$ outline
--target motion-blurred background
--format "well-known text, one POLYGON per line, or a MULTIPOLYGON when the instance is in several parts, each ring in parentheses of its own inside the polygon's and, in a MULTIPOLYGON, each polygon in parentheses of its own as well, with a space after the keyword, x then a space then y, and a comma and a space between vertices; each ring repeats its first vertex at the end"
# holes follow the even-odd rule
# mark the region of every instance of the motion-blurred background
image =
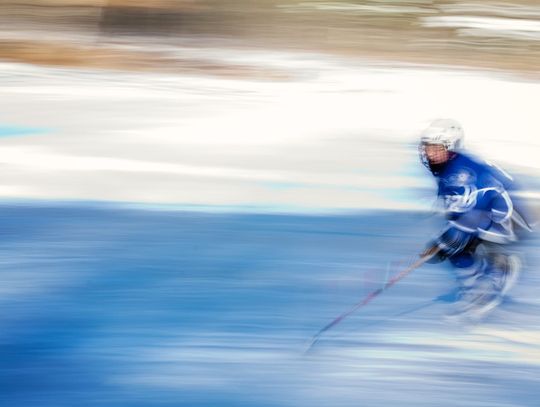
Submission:
POLYGON ((440 1, 430 0, 410 1, 388 0, 347 1, 227 0, 101 0, 7 0, 2 2, 2 57, 22 61, 49 64, 115 67, 134 69, 212 69, 202 63, 197 67, 195 55, 174 58, 166 53, 153 50, 151 46, 191 44, 208 47, 218 40, 237 46, 319 51, 405 62, 433 62, 456 66, 462 65, 533 73, 537 73, 538 59, 538 3, 532 0, 506 1, 440 1), (127 49, 119 44, 127 44, 139 48, 127 49))
POLYGON ((5 197, 107 200, 181 205, 248 206, 307 210, 418 207, 417 189, 433 185, 418 166, 414 144, 419 130, 436 117, 453 117, 464 123, 468 146, 517 172, 532 173, 538 168, 537 78, 540 47, 539 9, 535 2, 376 1, 332 2, 171 0, 155 1, 39 1, 2 1, 1 5, 0 48, 3 107, 0 116, 4 181, 0 193, 5 197))
POLYGON ((537 257, 539 240, 532 238, 517 249, 528 264, 510 299, 478 326, 454 325, 443 318, 452 301, 453 277, 442 264, 422 267, 323 338, 310 355, 302 354, 313 333, 401 269, 439 228, 443 219, 429 215, 436 191, 431 175, 420 163, 416 149, 419 131, 433 119, 450 116, 464 124, 466 147, 515 174, 533 208, 537 208, 540 141, 539 107, 540 3, 532 0, 431 1, 147 0, 1 0, 0 15, 0 404, 11 407, 302 406, 537 406, 540 371, 537 257))

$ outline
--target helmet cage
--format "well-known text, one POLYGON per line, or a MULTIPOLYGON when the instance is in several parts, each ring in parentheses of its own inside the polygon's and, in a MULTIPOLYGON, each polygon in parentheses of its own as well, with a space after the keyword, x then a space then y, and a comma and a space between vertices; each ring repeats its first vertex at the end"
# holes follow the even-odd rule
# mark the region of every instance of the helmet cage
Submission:
POLYGON ((426 154, 425 149, 426 145, 443 145, 447 151, 453 152, 462 148, 464 135, 461 125, 456 121, 449 119, 440 119, 433 122, 422 134, 419 146, 419 153, 421 161, 427 168, 432 169, 426 154))

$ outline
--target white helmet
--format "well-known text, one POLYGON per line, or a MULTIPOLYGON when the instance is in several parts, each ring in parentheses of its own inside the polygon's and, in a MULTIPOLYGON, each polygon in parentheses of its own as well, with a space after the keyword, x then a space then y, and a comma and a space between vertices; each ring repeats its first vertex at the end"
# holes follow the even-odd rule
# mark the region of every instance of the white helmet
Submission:
POLYGON ((428 144, 442 145, 449 151, 457 151, 463 148, 464 140, 464 132, 459 122, 452 119, 437 119, 430 124, 422 133, 419 147, 421 159, 424 165, 429 168, 429 164, 423 147, 428 144))
POLYGON ((452 151, 461 149, 463 146, 464 132, 460 124, 456 121, 452 119, 438 119, 434 121, 422 132, 421 139, 421 144, 437 144, 444 145, 448 150, 452 151))

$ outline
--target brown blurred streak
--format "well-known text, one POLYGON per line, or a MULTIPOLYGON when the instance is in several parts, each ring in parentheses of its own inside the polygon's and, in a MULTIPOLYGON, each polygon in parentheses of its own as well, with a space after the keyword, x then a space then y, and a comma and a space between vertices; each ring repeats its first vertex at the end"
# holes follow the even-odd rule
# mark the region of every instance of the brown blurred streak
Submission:
POLYGON ((82 46, 78 44, 59 43, 36 41, 26 41, 0 40, 0 59, 43 65, 122 70, 144 72, 181 73, 204 73, 219 77, 248 78, 263 80, 286 80, 291 79, 287 73, 276 69, 264 69, 260 67, 238 64, 231 64, 187 56, 183 58, 171 59, 166 55, 159 52, 147 51, 135 51, 103 46, 82 46))
POLYGON ((103 7, 107 6, 126 7, 159 8, 177 9, 182 8, 200 8, 202 3, 198 0, 6 0, 1 2, 1 5, 10 7, 23 6, 46 7, 103 7))
MULTIPOLYGON (((108 38, 129 37, 133 34, 153 37, 156 42, 160 36, 171 38, 200 38, 201 47, 208 36, 233 40, 238 44, 280 49, 312 50, 400 62, 437 63, 509 70, 537 75, 540 61, 540 43, 536 41, 483 37, 463 37, 456 28, 422 26, 420 18, 426 15, 444 16, 443 5, 484 5, 537 6, 537 0, 506 0, 503 4, 498 0, 472 0, 468 2, 454 0, 424 1, 355 1, 358 5, 397 6, 412 5, 429 14, 372 12, 366 14, 312 9, 303 9, 303 5, 321 3, 314 1, 307 2, 287 0, 8 0, 0 3, 2 11, 24 6, 28 12, 21 19, 27 18, 32 23, 45 21, 48 27, 55 29, 66 26, 71 29, 92 31, 98 38, 94 47, 101 48, 108 38), (285 11, 279 5, 301 5, 300 9, 293 12, 285 11)), ((111 49, 77 50, 82 45, 65 35, 65 52, 73 53, 73 58, 52 56, 54 60, 77 60, 86 52, 88 64, 93 67, 96 62, 90 60, 95 52, 108 55, 116 51, 111 49)), ((0 59, 10 53, 14 56, 29 58, 31 53, 17 52, 0 42, 0 59)), ((149 67, 148 60, 158 56, 141 48, 140 53, 132 57, 141 57, 140 64, 149 67)), ((99 63, 112 62, 113 57, 101 58, 99 63)), ((179 62, 165 59, 161 62, 172 64, 179 62)), ((51 49, 58 49, 56 44, 51 44, 51 49)), ((26 29, 23 23, 19 30, 26 29)), ((41 55, 37 60, 46 60, 41 55)), ((124 51, 118 49, 118 56, 124 51)), ((489 10, 482 15, 489 15, 489 10)))

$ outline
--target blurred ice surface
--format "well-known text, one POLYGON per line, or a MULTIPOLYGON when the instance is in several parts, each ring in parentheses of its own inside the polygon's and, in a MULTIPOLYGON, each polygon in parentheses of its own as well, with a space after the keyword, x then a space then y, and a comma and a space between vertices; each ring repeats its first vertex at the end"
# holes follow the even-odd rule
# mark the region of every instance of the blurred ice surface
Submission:
MULTIPOLYGON (((540 374, 538 276, 530 266, 508 301, 480 326, 457 326, 442 319, 450 304, 434 299, 453 290, 452 275, 442 266, 424 266, 327 334, 310 355, 302 354, 313 333, 364 296, 364 275, 384 272, 388 261, 410 256, 437 226, 433 219, 416 213, 382 212, 353 216, 227 215, 129 210, 113 206, 3 204, 0 210, 2 232, 0 272, 0 399, 9 407, 52 406, 216 406, 374 406, 398 404, 406 406, 535 406, 540 374)), ((524 249, 531 266, 539 260, 535 241, 524 249)))

